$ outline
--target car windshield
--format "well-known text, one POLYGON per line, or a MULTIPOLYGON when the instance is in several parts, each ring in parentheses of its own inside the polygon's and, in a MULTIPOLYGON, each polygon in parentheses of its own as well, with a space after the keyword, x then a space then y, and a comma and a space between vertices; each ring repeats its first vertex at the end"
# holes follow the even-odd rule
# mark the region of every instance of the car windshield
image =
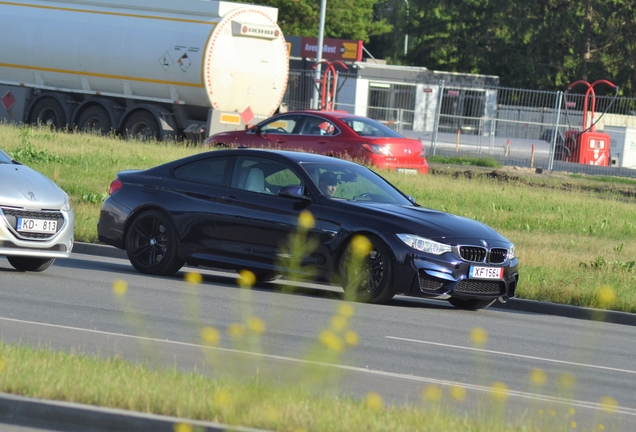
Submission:
POLYGON ((338 119, 345 123, 354 131, 359 135, 365 137, 395 138, 404 138, 404 137, 385 125, 369 118, 361 117, 342 117, 338 119))
POLYGON ((0 150, 0 163, 12 164, 12 160, 4 151, 0 150))
POLYGON ((361 202, 386 203, 404 205, 414 205, 411 201, 385 180, 368 168, 354 164, 334 162, 324 163, 302 163, 305 169, 322 192, 330 198, 361 202))

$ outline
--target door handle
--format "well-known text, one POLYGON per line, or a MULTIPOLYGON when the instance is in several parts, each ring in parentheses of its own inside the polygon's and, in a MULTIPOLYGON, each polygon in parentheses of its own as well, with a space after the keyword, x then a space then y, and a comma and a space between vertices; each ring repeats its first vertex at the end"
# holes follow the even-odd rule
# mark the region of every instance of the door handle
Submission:
POLYGON ((223 196, 222 195, 221 200, 228 202, 233 202, 238 201, 238 198, 235 196, 223 196))

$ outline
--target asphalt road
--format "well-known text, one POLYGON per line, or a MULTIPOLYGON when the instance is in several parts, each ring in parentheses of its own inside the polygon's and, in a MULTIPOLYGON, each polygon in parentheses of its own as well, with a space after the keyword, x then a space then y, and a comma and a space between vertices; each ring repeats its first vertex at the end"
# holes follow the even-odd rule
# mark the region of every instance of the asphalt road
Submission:
POLYGON ((451 384, 466 389, 466 399, 453 403, 461 410, 487 405, 492 397, 492 384, 503 382, 509 391, 505 408, 509 416, 551 415, 563 422, 577 421, 580 430, 592 429, 599 422, 607 425, 605 430, 636 430, 636 359, 633 354, 636 337, 636 327, 550 315, 493 308, 477 312, 460 311, 443 302, 397 297, 388 306, 344 303, 340 288, 304 283, 290 294, 283 283, 265 284, 248 291, 237 287, 235 274, 202 269, 203 283, 194 287, 183 280, 186 269, 170 278, 144 276, 136 272, 127 260, 76 254, 70 259, 58 261, 44 273, 22 273, 14 271, 5 259, 0 257, 0 336, 1 340, 104 355, 119 354, 128 359, 169 366, 175 363, 185 370, 209 370, 210 361, 216 373, 247 374, 259 373, 279 383, 295 382, 305 376, 310 354, 318 347, 321 331, 331 328, 341 305, 350 305, 355 310, 346 327, 359 335, 358 345, 345 348, 338 365, 320 366, 322 378, 316 390, 360 397, 371 391, 379 393, 388 404, 422 404, 422 391, 437 385, 449 401, 451 384), (266 325, 265 333, 250 343, 227 336, 231 325, 245 322, 247 316, 258 316, 266 325), (200 330, 201 325, 217 328, 223 336, 219 350, 201 347, 200 330), (129 288, 125 296, 119 298, 112 293, 114 280, 125 280, 129 288), (618 408, 608 410, 599 403, 609 397, 618 403, 618 408), (477 328, 488 338, 481 344, 473 338, 477 328), (571 376, 572 387, 563 384, 571 376), (531 383, 532 370, 537 381, 531 383))

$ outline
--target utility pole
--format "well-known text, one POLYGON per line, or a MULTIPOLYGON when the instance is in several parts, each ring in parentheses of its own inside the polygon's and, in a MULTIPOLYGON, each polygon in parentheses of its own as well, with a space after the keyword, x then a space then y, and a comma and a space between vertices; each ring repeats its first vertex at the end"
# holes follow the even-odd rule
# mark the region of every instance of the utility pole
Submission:
MULTIPOLYGON (((405 32, 404 51, 404 55, 406 58, 408 46, 408 32, 406 28, 405 28, 405 32)), ((409 19, 409 4, 408 0, 404 0, 406 4, 406 25, 405 27, 408 27, 409 19)))
POLYGON ((320 82, 322 65, 321 65, 324 41, 324 27, 326 11, 326 6, 327 0, 321 0, 321 5, 319 27, 318 41, 317 52, 317 56, 316 60, 318 64, 317 65, 315 70, 314 79, 314 88, 312 100, 312 108, 319 109, 320 107, 317 84, 320 82))

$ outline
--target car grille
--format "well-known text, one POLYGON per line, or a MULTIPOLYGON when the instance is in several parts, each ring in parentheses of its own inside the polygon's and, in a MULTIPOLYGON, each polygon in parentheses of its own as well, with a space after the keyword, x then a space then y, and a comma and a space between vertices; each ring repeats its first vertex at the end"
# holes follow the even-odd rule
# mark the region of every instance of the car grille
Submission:
MULTIPOLYGON (((15 230, 18 217, 27 218, 53 220, 58 220, 57 228, 58 233, 64 224, 64 218, 62 212, 55 210, 38 210, 40 211, 19 209, 7 207, 1 207, 2 212, 12 228, 15 230)), ((19 238, 38 240, 45 240, 54 236, 56 234, 44 233, 23 233, 25 232, 18 233, 14 231, 14 232, 19 238)))
POLYGON ((481 263, 486 262, 492 264, 501 264, 505 262, 508 253, 507 249, 499 248, 494 248, 489 251, 485 247, 469 246, 460 246, 459 250, 461 258, 466 261, 481 263))
POLYGON ((479 281, 461 280, 457 285, 454 291, 461 293, 477 294, 490 295, 503 295, 504 286, 501 282, 479 281))

